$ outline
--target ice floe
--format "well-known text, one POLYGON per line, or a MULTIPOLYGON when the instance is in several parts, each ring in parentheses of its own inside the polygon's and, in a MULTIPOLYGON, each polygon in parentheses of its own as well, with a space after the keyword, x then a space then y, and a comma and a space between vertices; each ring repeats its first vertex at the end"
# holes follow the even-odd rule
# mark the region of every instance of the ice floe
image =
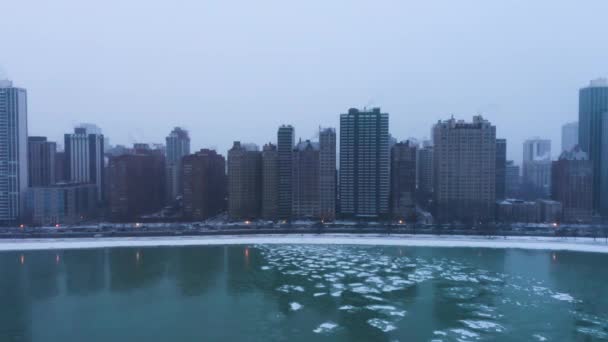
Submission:
POLYGON ((328 333, 332 331, 338 327, 339 326, 335 323, 331 322, 327 322, 320 324, 317 328, 313 330, 313 332, 318 333, 328 333))

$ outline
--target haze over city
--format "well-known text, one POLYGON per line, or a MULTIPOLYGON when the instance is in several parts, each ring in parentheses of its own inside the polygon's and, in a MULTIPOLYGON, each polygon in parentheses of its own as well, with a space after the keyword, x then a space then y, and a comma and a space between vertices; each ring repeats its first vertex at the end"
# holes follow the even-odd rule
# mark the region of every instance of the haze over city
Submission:
POLYGON ((191 0, 175 3, 143 0, 92 2, 62 0, 50 2, 12 1, 3 4, 0 66, 15 85, 28 88, 29 134, 46 136, 60 142, 64 133, 80 122, 92 122, 101 127, 112 144, 130 144, 134 142, 162 142, 172 126, 183 126, 191 132, 193 150, 212 146, 224 154, 235 139, 260 144, 275 139, 277 126, 287 122, 296 128, 296 137, 309 138, 316 135, 319 125, 338 127, 339 115, 351 107, 378 106, 390 114, 391 134, 399 139, 429 137, 432 124, 452 116, 468 120, 478 112, 497 126, 497 137, 508 138, 508 158, 520 163, 523 140, 536 136, 552 139, 554 156, 559 153, 560 125, 578 118, 578 90, 596 77, 608 75, 608 47, 605 43, 605 15, 608 5, 606 1, 514 1, 506 2, 460 1, 408 2, 396 1, 309 1, 305 2, 247 1, 202 2, 191 0))

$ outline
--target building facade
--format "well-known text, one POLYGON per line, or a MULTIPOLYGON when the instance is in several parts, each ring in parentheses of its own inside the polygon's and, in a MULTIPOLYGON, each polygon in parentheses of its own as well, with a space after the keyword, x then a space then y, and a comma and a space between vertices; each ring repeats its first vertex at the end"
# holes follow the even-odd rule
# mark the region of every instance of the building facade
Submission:
POLYGON ((35 225, 40 225, 44 226, 62 224, 75 224, 89 220, 97 216, 97 189, 96 185, 89 183, 59 183, 51 185, 32 187, 28 189, 26 203, 28 219, 27 221, 35 225))
POLYGON ((291 209, 293 200, 292 195, 293 183, 292 185, 293 159, 293 152, 295 140, 295 131, 293 127, 289 125, 284 125, 278 128, 277 139, 278 163, 278 217, 282 220, 290 220, 292 217, 291 209))
POLYGON ((389 212, 390 169, 389 132, 389 113, 381 113, 380 107, 369 110, 360 110, 352 108, 340 117, 340 163, 339 172, 340 214, 345 218, 375 219, 387 217, 389 212))
POLYGON ((262 219, 269 220, 275 221, 278 217, 278 154, 276 145, 269 143, 263 146, 262 157, 262 219))
POLYGON ((99 203, 105 201, 105 169, 104 138, 99 128, 93 125, 83 125, 74 129, 74 133, 64 135, 65 161, 65 176, 67 181, 81 183, 92 183, 96 185, 98 190, 97 193, 99 203))
POLYGON ((552 199, 562 203, 563 213, 562 221, 567 222, 573 222, 588 223, 592 221, 593 213, 593 167, 592 162, 588 160, 587 154, 576 146, 573 150, 563 152, 558 160, 553 162, 552 167, 552 199))
POLYGON ((521 181, 520 166, 517 165, 511 160, 506 162, 505 175, 505 196, 508 198, 518 198, 520 193, 521 181))
POLYGON ((594 211, 603 216, 608 216, 608 80, 604 79, 592 80, 589 86, 579 90, 579 144, 582 150, 588 154, 589 159, 593 165, 593 199, 594 211))
POLYGON ((191 220, 205 220, 218 215, 226 209, 227 181, 225 167, 225 158, 221 155, 217 154, 214 150, 203 149, 193 154, 185 156, 181 160, 182 166, 180 167, 181 171, 183 202, 184 218, 191 220))
POLYGON ((27 147, 28 143, 27 114, 27 93, 25 89, 13 87, 12 81, 0 80, 0 225, 16 224, 23 216, 26 192, 28 184, 28 160, 27 147))
POLYGON ((28 187, 34 187, 47 186, 55 183, 56 181, 55 171, 56 153, 56 143, 47 141, 47 137, 28 137, 28 187))
POLYGON ((504 199, 506 195, 506 166, 507 147, 507 143, 506 139, 497 139, 496 142, 496 199, 504 199))
POLYGON ((190 154, 190 138, 187 131, 179 127, 175 127, 171 133, 166 138, 166 151, 167 173, 167 188, 166 192, 168 201, 175 200, 177 196, 181 195, 183 187, 181 183, 181 174, 182 158, 185 156, 190 154))
POLYGON ((417 167, 417 200, 423 207, 427 207, 429 202, 432 198, 433 190, 433 146, 428 144, 418 150, 417 167))
POLYGON ((319 162, 320 166, 319 173, 319 191, 320 201, 319 216, 322 221, 334 221, 336 217, 336 203, 337 191, 336 182, 337 178, 336 169, 336 134, 335 129, 331 128, 320 129, 319 136, 319 162))
POLYGON ((525 141, 523 145, 523 165, 522 189, 532 197, 547 197, 550 195, 551 177, 551 141, 547 139, 533 138, 525 141))
POLYGON ((261 215, 262 191, 262 158, 261 153, 256 145, 252 144, 242 144, 236 141, 228 152, 228 215, 231 220, 250 220, 259 218, 261 215))
POLYGON ((472 122, 458 121, 453 118, 445 121, 440 121, 433 127, 434 155, 434 194, 435 216, 441 222, 459 221, 464 222, 477 222, 490 221, 494 220, 496 170, 496 128, 488 121, 479 116, 474 116, 472 122))
POLYGON ((416 204, 416 192, 417 146, 409 141, 394 144, 391 149, 391 189, 390 193, 391 205, 391 213, 393 218, 402 220, 411 221, 415 220, 416 204))
POLYGON ((293 198, 292 215, 293 219, 315 219, 320 217, 320 189, 319 178, 320 171, 319 144, 308 140, 300 141, 295 147, 293 155, 293 187, 292 194, 293 198))
POLYGON ((570 122, 562 126, 561 137, 561 150, 562 152, 566 151, 570 151, 579 144, 578 140, 579 128, 578 122, 570 122))

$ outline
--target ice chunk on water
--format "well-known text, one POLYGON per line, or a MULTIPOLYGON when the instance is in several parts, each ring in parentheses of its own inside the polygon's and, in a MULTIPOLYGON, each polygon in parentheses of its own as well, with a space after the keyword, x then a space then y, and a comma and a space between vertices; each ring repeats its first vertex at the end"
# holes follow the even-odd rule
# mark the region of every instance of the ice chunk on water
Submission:
POLYGON ((297 311, 301 309, 302 307, 302 305, 296 302, 293 302, 289 304, 290 306, 290 310, 293 311, 297 311))
POLYGON ((278 291, 287 293, 294 292, 303 292, 305 291, 303 287, 302 286, 288 285, 283 285, 275 289, 278 291))
POLYGON ((467 327, 475 330, 488 331, 496 332, 500 332, 504 331, 504 329, 500 324, 488 321, 480 320, 460 320, 460 322, 461 322, 467 326, 467 327))
POLYGON ((318 333, 328 333, 332 331, 336 328, 338 327, 338 325, 332 322, 327 322, 320 324, 317 328, 313 330, 313 332, 318 333))
POLYGON ((372 326, 384 332, 388 332, 396 329, 396 328, 391 322, 384 320, 376 318, 368 319, 367 323, 372 326))
POLYGON ((564 293, 556 293, 552 295, 552 298, 562 301, 573 302, 575 301, 573 297, 571 295, 564 293))

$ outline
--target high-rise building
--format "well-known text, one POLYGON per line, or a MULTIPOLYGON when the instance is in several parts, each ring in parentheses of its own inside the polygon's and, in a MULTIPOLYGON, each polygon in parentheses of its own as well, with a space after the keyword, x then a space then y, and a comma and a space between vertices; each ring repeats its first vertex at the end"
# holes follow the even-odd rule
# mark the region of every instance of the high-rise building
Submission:
POLYGON ((608 80, 604 79, 598 79, 591 82, 589 86, 581 89, 579 93, 579 144, 582 150, 588 154, 589 158, 593 165, 593 202, 595 211, 603 216, 608 216, 608 80))
POLYGON ((262 218, 269 220, 276 220, 278 213, 278 154, 276 145, 269 143, 263 146, 262 157, 262 218))
POLYGON ((561 151, 569 151, 573 148, 578 145, 578 141, 579 127, 578 122, 573 122, 562 125, 561 144, 561 151))
POLYGON ((261 213, 262 193, 262 160, 261 153, 256 145, 252 144, 245 144, 235 141, 232 148, 228 152, 228 215, 231 220, 249 220, 259 218, 261 213))
POLYGON ((434 200, 436 219, 440 222, 448 222, 455 221, 470 222, 491 221, 494 217, 496 171, 496 128, 488 121, 479 116, 474 116, 472 122, 458 121, 453 118, 445 121, 439 121, 433 128, 434 154, 434 200))
POLYGON ((65 182, 67 179, 65 168, 66 164, 65 157, 65 152, 63 151, 56 151, 55 154, 55 159, 54 163, 55 169, 54 175, 55 173, 55 183, 65 182))
POLYGON ((27 124, 27 93, 25 89, 13 87, 12 81, 0 80, 0 225, 7 224, 15 224, 23 215, 25 196, 28 184, 28 170, 27 137, 28 133, 27 124))
POLYGON ((104 138, 99 128, 90 124, 84 124, 75 128, 73 133, 64 135, 65 159, 65 166, 66 178, 69 182, 86 183, 94 183, 97 187, 97 194, 99 203, 105 201, 105 197, 104 184, 105 180, 104 153, 104 138))
POLYGON ((278 217, 282 220, 290 220, 292 217, 291 208, 292 210, 292 190, 293 186, 292 182, 293 162, 293 151, 295 140, 295 132, 293 127, 289 125, 284 125, 278 128, 277 139, 278 163, 278 217))
POLYGON ((166 138, 166 150, 167 172, 167 195, 169 201, 175 200, 177 196, 181 195, 182 187, 180 176, 181 176, 181 159, 185 156, 190 154, 190 138, 187 131, 179 127, 175 127, 171 133, 166 138))
POLYGON ((391 149, 391 190, 390 194, 391 200, 391 212, 394 219, 405 219, 409 221, 415 219, 416 205, 416 172, 417 166, 416 162, 417 156, 417 146, 409 141, 396 143, 391 149))
POLYGON ((525 141, 523 145, 523 179, 522 190, 536 197, 547 197, 550 195, 551 177, 551 141, 546 139, 534 138, 525 141))
POLYGON ((308 140, 300 141, 295 147, 293 155, 293 177, 292 181, 293 185, 292 198, 293 196, 292 217, 296 219, 304 219, 319 218, 320 214, 320 196, 319 173, 320 169, 319 150, 319 144, 308 140))
POLYGON ((507 161, 505 171, 505 193, 507 198, 515 198, 519 197, 520 193, 521 182, 520 167, 512 161, 507 161))
POLYGON ((95 218, 97 213, 97 188, 95 184, 89 183, 58 183, 56 184, 32 187, 28 189, 26 204, 28 218, 28 222, 39 225, 74 224, 95 218))
POLYGON ((56 182, 55 170, 56 154, 56 143, 47 141, 47 137, 28 137, 28 183, 29 187, 35 187, 48 186, 56 182))
POLYGON ((558 161, 554 161, 552 167, 552 199, 562 203, 563 217, 563 222, 591 222, 593 214, 593 169, 592 162, 588 160, 587 154, 577 146, 573 149, 562 153, 558 161))
POLYGON ((335 129, 331 128, 320 129, 319 136, 319 162, 320 166, 319 173, 319 190, 320 202, 319 207, 321 221, 331 221, 335 220, 336 200, 337 193, 336 184, 336 134, 335 129))
POLYGON ((340 212, 343 217, 374 219, 385 217, 389 214, 390 161, 389 150, 389 113, 381 113, 380 108, 374 108, 370 110, 360 110, 352 108, 340 117, 340 163, 339 172, 340 212))
POLYGON ((214 150, 203 149, 193 154, 185 156, 181 159, 182 166, 181 166, 183 190, 183 199, 184 217, 191 220, 204 220, 216 216, 225 210, 226 200, 227 182, 225 168, 225 158, 221 155, 217 154, 214 150))
POLYGON ((497 139, 496 142, 496 199, 504 199, 506 195, 506 163, 507 147, 507 143, 506 139, 497 139))
POLYGON ((110 179, 111 183, 109 187, 109 203, 111 219, 115 221, 132 221, 143 215, 156 213, 164 206, 166 185, 165 180, 166 165, 164 156, 161 151, 150 148, 144 145, 139 145, 132 153, 111 157, 109 164, 110 179))
POLYGON ((423 144, 423 147, 418 150, 417 167, 417 197, 420 204, 426 207, 432 197, 433 189, 433 147, 429 144, 423 144))

